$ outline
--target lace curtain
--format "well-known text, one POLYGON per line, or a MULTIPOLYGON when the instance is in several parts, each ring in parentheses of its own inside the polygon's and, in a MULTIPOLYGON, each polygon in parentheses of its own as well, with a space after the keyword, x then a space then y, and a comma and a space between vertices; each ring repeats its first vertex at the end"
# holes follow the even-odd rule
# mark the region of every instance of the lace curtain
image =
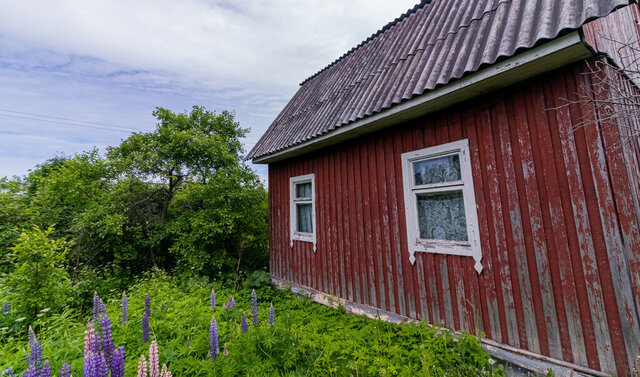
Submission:
POLYGON ((417 200, 420 238, 424 239, 439 240, 468 241, 467 232, 464 203, 462 191, 426 194, 417 194, 417 200))

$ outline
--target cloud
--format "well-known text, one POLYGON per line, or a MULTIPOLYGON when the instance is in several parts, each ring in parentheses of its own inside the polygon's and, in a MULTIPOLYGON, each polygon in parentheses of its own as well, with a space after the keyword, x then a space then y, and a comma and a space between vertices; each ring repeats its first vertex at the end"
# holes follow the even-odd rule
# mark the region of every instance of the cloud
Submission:
MULTIPOLYGON (((234 109, 241 124, 252 129, 246 140, 249 150, 296 90, 299 83, 328 64, 413 5, 414 1, 339 1, 249 0, 245 1, 161 0, 122 1, 118 0, 58 1, 33 0, 29 1, 3 1, 0 17, 0 109, 28 112, 152 130, 155 122, 150 113, 156 105, 177 111, 188 110, 194 103, 218 110, 234 109)), ((105 131, 48 125, 0 116, 0 154, 0 177, 16 170, 5 166, 22 163, 12 159, 20 148, 20 156, 32 156, 35 164, 45 151, 78 152, 77 147, 113 145, 127 135, 105 131), (26 137, 12 138, 9 146, 7 131, 20 132, 26 137), (37 141, 27 136, 36 134, 45 138, 37 141)))

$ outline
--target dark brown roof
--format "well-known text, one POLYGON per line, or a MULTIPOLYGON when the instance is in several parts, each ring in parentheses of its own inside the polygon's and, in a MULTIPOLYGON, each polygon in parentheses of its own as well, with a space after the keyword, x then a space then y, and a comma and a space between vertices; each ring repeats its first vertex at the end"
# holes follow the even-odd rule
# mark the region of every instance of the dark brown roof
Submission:
POLYGON ((335 61, 301 83, 299 89, 248 155, 249 159, 261 157, 294 146, 335 129, 384 110, 475 71, 504 57, 509 57, 569 31, 578 29, 589 20, 607 15, 618 7, 628 4, 629 0, 424 0, 335 61))

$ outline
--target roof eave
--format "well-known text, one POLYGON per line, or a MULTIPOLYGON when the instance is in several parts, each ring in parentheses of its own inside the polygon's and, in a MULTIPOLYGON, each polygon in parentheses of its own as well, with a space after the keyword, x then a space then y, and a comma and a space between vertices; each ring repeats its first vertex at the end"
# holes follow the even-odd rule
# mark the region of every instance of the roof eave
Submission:
POLYGON ((290 147, 265 155, 253 158, 252 162, 258 164, 268 164, 303 154, 365 134, 422 116, 472 98, 513 84, 592 56, 593 52, 583 41, 577 30, 564 36, 485 68, 477 72, 377 113, 290 147))

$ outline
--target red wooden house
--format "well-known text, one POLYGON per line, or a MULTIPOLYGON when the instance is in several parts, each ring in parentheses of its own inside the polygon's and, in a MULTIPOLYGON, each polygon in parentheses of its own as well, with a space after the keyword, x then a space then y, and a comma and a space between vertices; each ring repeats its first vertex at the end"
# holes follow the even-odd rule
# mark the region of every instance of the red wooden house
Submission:
POLYGON ((433 0, 420 3, 301 84, 297 92, 247 157, 255 162, 269 164, 271 276, 275 281, 309 293, 318 301, 341 302, 348 310, 396 321, 419 319, 476 334, 487 334, 482 344, 493 354, 542 372, 549 366, 562 373, 572 370, 591 375, 631 375, 640 345, 640 144, 626 135, 638 125, 635 119, 615 116, 620 100, 609 85, 636 96, 638 79, 616 68, 635 64, 630 52, 637 45, 640 14, 637 4, 624 0, 433 0))

